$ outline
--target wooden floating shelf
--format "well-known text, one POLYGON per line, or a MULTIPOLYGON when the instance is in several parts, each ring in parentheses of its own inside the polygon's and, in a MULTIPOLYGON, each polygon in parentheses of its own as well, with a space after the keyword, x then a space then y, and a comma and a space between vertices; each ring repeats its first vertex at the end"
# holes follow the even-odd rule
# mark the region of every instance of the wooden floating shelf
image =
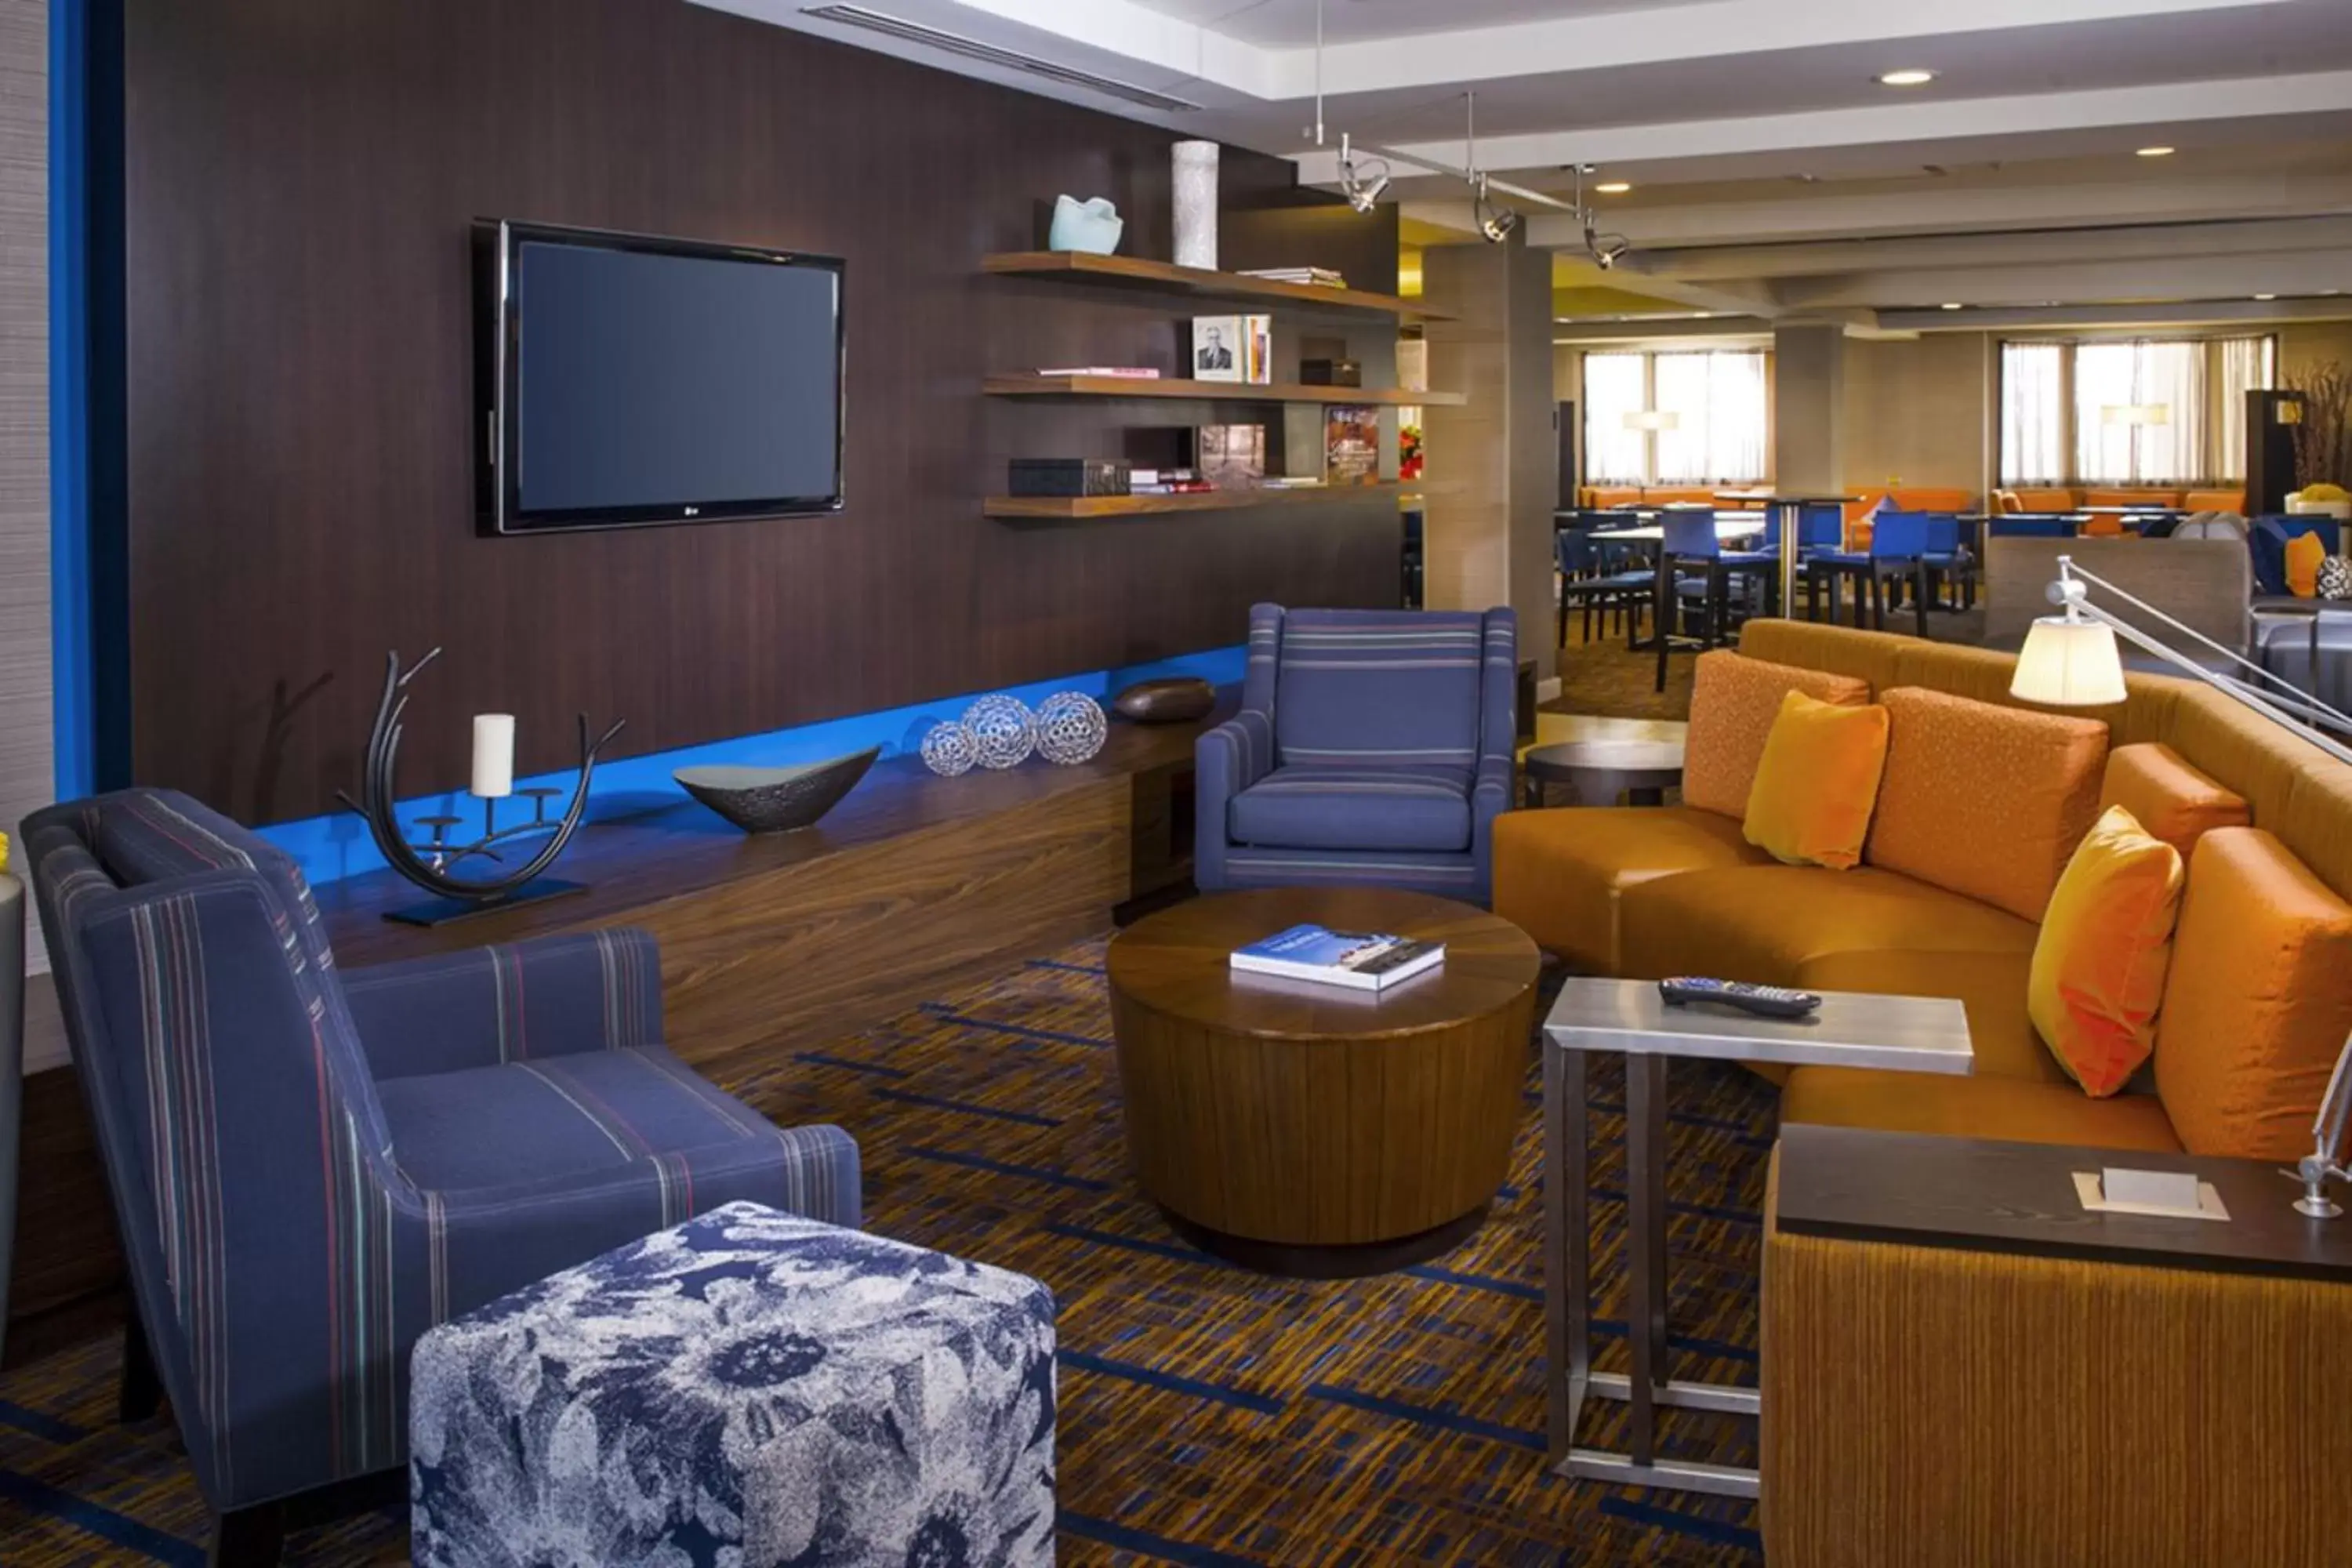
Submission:
POLYGON ((1003 396, 1051 396, 1265 402, 1289 404, 1456 406, 1467 404, 1464 394, 1297 384, 1256 384, 1166 377, 1153 378, 1074 375, 1054 376, 1020 373, 987 376, 982 388, 987 395, 1003 396))
POLYGON ((1274 300, 1390 316, 1407 321, 1454 319, 1451 314, 1423 308, 1417 300, 1362 290, 1290 283, 1128 257, 1076 252, 1036 251, 991 254, 982 258, 983 270, 992 274, 1060 278, 1075 281, 1180 290, 1203 297, 1244 301, 1274 300))
POLYGON ((1002 519, 1077 520, 1286 505, 1307 501, 1396 496, 1402 488, 1395 480, 1368 484, 1287 488, 1240 489, 1161 494, 1079 497, 990 497, 983 505, 983 515, 1002 519))

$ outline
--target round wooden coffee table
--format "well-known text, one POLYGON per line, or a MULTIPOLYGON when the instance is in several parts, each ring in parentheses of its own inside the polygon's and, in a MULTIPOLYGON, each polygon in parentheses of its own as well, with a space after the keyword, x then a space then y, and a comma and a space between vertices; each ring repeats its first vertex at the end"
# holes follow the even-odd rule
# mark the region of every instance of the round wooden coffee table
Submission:
POLYGON ((1445 1252, 1475 1231, 1507 1174, 1530 1060, 1538 952, 1518 928, 1473 907, 1416 893, 1374 888, 1237 891, 1197 899, 1139 921, 1112 941, 1108 968, 1128 1139, 1139 1184, 1190 1241, 1247 1268, 1307 1278, 1344 1278, 1387 1271, 1445 1252), (1301 922, 1444 942, 1444 964, 1376 996, 1323 984, 1233 973, 1227 961, 1233 949, 1301 922))

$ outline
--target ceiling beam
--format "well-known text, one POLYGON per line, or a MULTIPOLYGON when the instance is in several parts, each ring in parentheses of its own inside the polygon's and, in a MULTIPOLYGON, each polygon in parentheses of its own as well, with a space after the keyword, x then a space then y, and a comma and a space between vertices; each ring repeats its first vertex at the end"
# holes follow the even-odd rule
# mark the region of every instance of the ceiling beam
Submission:
MULTIPOLYGON (((2144 20, 2150 17, 2254 9, 2279 0, 1906 0, 1893 5, 1879 0, 1716 0, 1646 10, 1623 10, 1484 27, 1417 33, 1326 47, 1323 61, 1325 91, 1334 94, 1426 88, 1433 81, 1462 83, 1748 55, 1790 49, 1908 40, 2072 23, 2144 20)), ((1307 97, 1313 92, 1314 53, 1309 47, 1270 51, 1276 96, 1307 97)), ((1062 12, 1088 9, 1059 0, 966 0, 978 8, 1062 12)))
POLYGON ((2172 224, 2116 227, 2038 228, 2024 232, 1943 233, 1928 236, 1643 250, 1634 269, 1648 276, 1698 281, 1977 266, 2000 266, 2193 256, 2273 255, 2305 250, 2352 249, 2352 216, 2172 224))
POLYGON ((1890 310, 1879 312, 1882 326, 1921 333, 1959 331, 2017 330, 2077 330, 2275 325, 2289 322, 2352 320, 2352 298, 2317 300, 2237 301, 2199 301, 2120 305, 1973 309, 1958 312, 1934 310, 1890 310))
MULTIPOLYGON (((2329 289, 2352 290, 2352 252, 2293 252, 2275 256, 2136 258, 2011 268, 1971 267, 1786 279, 1770 286, 1786 313, 1849 308, 1936 307, 1948 300, 1971 305, 2035 306, 2057 303, 2249 299, 2256 293, 2317 297, 2329 289)), ((1659 280, 1644 278, 1638 287, 1654 290, 1659 280)))
MULTIPOLYGON (((2326 72, 1973 99, 1937 99, 1782 114, 1597 127, 1486 138, 1478 143, 1479 163, 1491 173, 1556 178, 1560 168, 1584 162, 1618 165, 1647 160, 1703 158, 1768 152, 2021 136, 2127 126, 2172 126, 2202 121, 2352 111, 2352 71, 2326 72)), ((1296 155, 1303 181, 1328 185, 1339 178, 1336 149, 1296 155)), ((1398 151, 1438 161, 1459 160, 1460 140, 1400 144, 1398 151)))
POLYGON ((1689 247, 1767 245, 1892 237, 2291 218, 2352 214, 2352 174, 2248 174, 2207 181, 1942 188, 1930 184, 1916 192, 1804 195, 1621 210, 1606 215, 1606 226, 1628 235, 1636 243, 1640 267, 1698 265, 1689 247))

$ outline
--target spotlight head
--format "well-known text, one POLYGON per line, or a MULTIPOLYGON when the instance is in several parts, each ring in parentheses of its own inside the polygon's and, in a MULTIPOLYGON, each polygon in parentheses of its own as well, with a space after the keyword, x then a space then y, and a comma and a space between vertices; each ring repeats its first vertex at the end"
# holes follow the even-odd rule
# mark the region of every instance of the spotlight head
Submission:
POLYGON ((1482 173, 1475 184, 1474 214, 1480 233, 1488 243, 1503 244, 1518 226, 1520 219, 1518 212, 1490 200, 1486 178, 1482 173))
POLYGON ((1600 235, 1589 222, 1584 232, 1584 244, 1589 254, 1601 269, 1609 270, 1631 249, 1630 242, 1621 235, 1600 235))
POLYGON ((1355 212, 1370 214, 1391 184, 1391 173, 1385 160, 1372 159, 1360 164, 1351 156, 1343 158, 1340 167, 1339 183, 1342 195, 1355 212))

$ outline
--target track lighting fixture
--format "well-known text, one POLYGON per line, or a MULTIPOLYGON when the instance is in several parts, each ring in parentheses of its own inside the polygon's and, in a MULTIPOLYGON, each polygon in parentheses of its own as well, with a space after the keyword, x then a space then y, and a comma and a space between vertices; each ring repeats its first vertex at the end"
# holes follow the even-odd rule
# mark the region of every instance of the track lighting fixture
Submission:
POLYGON ((1384 159, 1371 158, 1360 163, 1354 156, 1347 133, 1342 132, 1339 168, 1339 186, 1345 198, 1358 213, 1370 213, 1391 184, 1390 166, 1384 159))
POLYGON ((1482 174, 1476 176, 1474 186, 1474 215, 1479 232, 1490 243, 1504 244, 1520 223, 1519 213, 1491 199, 1487 176, 1482 174))

